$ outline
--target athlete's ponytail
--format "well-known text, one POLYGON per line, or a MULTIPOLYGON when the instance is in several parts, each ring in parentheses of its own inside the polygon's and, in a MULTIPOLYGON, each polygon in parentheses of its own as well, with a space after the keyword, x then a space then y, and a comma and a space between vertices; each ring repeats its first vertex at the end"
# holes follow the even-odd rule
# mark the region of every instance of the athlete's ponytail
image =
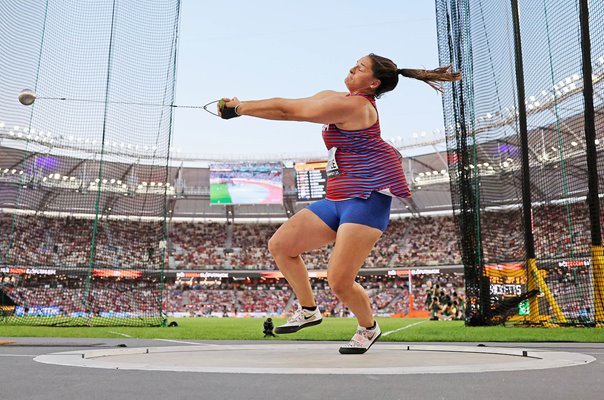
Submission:
POLYGON ((461 79, 461 74, 458 72, 451 72, 451 65, 450 65, 437 68, 433 70, 413 69, 397 69, 397 73, 405 77, 421 80, 428 84, 433 88, 441 93, 443 92, 443 88, 440 82, 457 81, 461 79))
POLYGON ((382 82, 375 91, 375 96, 379 97, 384 93, 391 91, 397 86, 399 73, 403 76, 424 81, 437 91, 442 92, 443 88, 439 82, 456 81, 461 79, 461 74, 458 72, 451 72, 451 65, 437 68, 433 70, 413 69, 399 69, 393 61, 387 58, 370 53, 369 56, 373 63, 372 68, 374 77, 382 82))

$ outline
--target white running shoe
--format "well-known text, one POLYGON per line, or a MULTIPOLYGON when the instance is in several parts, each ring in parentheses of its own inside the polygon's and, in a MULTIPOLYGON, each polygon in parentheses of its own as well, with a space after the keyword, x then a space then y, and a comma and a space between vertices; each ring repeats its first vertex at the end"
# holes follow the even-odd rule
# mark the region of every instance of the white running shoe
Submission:
POLYGON ((298 308, 294 313, 288 320, 286 324, 280 326, 275 328, 275 333, 279 334, 283 334, 292 333, 299 331, 300 329, 319 324, 322 322, 322 317, 320 312, 318 308, 314 311, 306 310, 299 306, 298 308))
POLYGON ((371 329, 366 328, 359 325, 355 334, 348 344, 340 347, 339 352, 342 354, 363 354, 379 339, 381 335, 381 331, 379 326, 376 321, 375 328, 371 329))

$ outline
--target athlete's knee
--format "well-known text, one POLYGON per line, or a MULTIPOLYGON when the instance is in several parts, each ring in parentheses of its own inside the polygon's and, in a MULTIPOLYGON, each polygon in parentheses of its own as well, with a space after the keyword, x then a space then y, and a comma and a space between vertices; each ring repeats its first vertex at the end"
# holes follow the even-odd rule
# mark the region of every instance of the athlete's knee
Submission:
POLYGON ((335 295, 340 298, 340 297, 345 296, 353 290, 354 285, 354 281, 350 281, 349 279, 345 279, 335 276, 328 276, 328 282, 329 286, 335 295))
POLYGON ((285 256, 290 257, 296 257, 298 254, 292 254, 292 247, 288 240, 279 235, 275 234, 269 239, 268 246, 269 251, 273 257, 285 256))

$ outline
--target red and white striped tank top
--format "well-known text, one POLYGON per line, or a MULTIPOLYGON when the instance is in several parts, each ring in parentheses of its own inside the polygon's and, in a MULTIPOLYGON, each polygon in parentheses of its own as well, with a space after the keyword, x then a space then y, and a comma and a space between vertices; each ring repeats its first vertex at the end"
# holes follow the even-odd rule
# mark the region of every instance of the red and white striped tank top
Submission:
MULTIPOLYGON (((324 125, 322 134, 325 145, 329 151, 327 192, 326 199, 337 201, 356 197, 366 199, 375 191, 401 198, 409 198, 411 194, 403 170, 401 156, 397 150, 382 139, 378 117, 376 123, 369 127, 361 130, 351 131, 339 129, 335 124, 324 125)), ((358 94, 368 100, 377 109, 374 96, 370 95, 358 94)))

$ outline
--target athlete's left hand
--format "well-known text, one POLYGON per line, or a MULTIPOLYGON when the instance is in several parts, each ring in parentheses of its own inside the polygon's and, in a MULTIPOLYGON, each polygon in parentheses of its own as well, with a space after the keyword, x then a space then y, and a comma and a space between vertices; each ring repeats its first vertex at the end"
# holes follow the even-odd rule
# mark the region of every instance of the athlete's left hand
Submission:
POLYGON ((222 98, 222 101, 218 104, 217 108, 218 110, 218 114, 224 119, 230 119, 239 116, 235 110, 240 103, 239 99, 235 97, 233 98, 222 98))

